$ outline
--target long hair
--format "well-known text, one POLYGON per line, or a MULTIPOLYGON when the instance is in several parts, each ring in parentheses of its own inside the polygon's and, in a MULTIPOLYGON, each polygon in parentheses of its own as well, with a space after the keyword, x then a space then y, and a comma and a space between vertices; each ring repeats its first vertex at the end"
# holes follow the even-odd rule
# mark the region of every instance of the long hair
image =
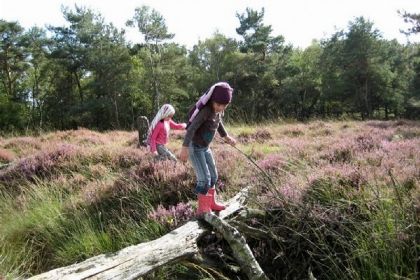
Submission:
POLYGON ((164 104, 159 110, 154 118, 151 123, 148 130, 147 139, 147 143, 150 144, 150 139, 153 132, 153 131, 158 123, 163 119, 175 114, 175 110, 173 106, 169 104, 164 104))

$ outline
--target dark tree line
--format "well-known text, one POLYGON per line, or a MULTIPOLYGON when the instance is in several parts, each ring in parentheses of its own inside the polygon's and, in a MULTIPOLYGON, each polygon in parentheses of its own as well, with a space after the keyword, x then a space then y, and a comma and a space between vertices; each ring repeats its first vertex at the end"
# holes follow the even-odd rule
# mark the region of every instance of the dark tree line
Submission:
MULTIPOLYGON (((329 38, 313 42, 311 46, 302 49, 286 44, 283 36, 273 36, 271 26, 263 24, 264 10, 256 11, 248 8, 243 14, 237 14, 238 24, 236 31, 243 39, 236 40, 217 33, 210 38, 198 42, 191 50, 170 41, 175 36, 169 32, 163 17, 156 11, 146 6, 135 9, 133 17, 127 20, 127 28, 136 28, 144 43, 134 45, 127 43, 124 30, 119 30, 89 9, 75 6, 74 10, 63 8, 63 15, 68 24, 62 27, 50 26, 44 28, 34 27, 25 31, 19 23, 0 20, 0 130, 5 131, 31 129, 68 129, 82 127, 97 129, 133 129, 137 115, 145 115, 151 118, 162 103, 171 103, 179 110, 175 117, 184 121, 186 113, 197 97, 213 83, 220 80, 228 81, 235 89, 234 101, 227 113, 228 119, 249 122, 282 118, 294 118, 300 120, 312 118, 332 118, 346 116, 363 119, 374 118, 418 118, 420 110, 420 44, 401 44, 394 40, 385 40, 371 22, 361 17, 350 22, 346 30, 338 31, 329 38)), ((419 32, 419 15, 400 12, 403 21, 411 23, 413 27, 403 32, 410 34, 419 32)))

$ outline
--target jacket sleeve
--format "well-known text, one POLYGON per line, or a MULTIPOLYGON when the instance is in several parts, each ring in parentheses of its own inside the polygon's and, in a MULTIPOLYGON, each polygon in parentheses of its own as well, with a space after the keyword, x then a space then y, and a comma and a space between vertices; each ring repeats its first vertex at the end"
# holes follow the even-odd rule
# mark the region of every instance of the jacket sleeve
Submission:
POLYGON ((225 137, 227 136, 227 132, 225 128, 221 119, 220 120, 219 125, 217 129, 217 130, 221 137, 225 137))
POLYGON ((152 153, 156 151, 156 140, 159 134, 163 128, 163 123, 159 121, 152 133, 150 140, 150 149, 152 153))
POLYGON ((209 115, 209 111, 208 111, 207 107, 204 107, 197 115, 189 126, 185 135, 184 141, 182 146, 187 147, 188 147, 195 133, 200 126, 205 122, 209 115))
POLYGON ((170 121, 169 119, 169 124, 171 129, 180 130, 185 129, 186 127, 186 123, 179 123, 179 124, 175 122, 171 119, 170 121))

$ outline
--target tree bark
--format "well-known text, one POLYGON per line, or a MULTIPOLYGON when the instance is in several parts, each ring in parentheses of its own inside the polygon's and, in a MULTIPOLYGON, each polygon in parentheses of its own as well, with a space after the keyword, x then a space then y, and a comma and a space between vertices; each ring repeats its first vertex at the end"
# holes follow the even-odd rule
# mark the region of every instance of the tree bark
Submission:
POLYGON ((230 246, 232 250, 233 254, 241 267, 242 270, 247 276, 250 280, 268 280, 268 278, 263 271, 254 257, 251 250, 248 245, 245 239, 235 228, 224 221, 215 215, 215 214, 211 212, 209 213, 205 213, 204 218, 207 222, 211 224, 217 231, 221 233, 230 246))
POLYGON ((116 121, 117 129, 121 129, 119 118, 119 113, 117 100, 118 98, 118 93, 117 95, 114 91, 113 96, 113 102, 115 113, 115 117, 116 121))
MULTIPOLYGON (((65 267, 58 268, 31 278, 33 280, 46 280, 59 279, 63 280, 102 279, 136 279, 149 273, 159 267, 183 259, 193 259, 195 255, 199 255, 199 249, 196 242, 198 238, 206 232, 205 228, 201 227, 197 221, 191 221, 175 230, 155 240, 128 247, 114 253, 104 254, 90 258, 82 262, 65 267)), ((220 212, 220 219, 225 218, 242 209, 248 193, 248 189, 245 189, 240 192, 228 202, 228 206, 225 210, 220 212)))
POLYGON ((147 138, 149 123, 147 117, 143 116, 139 116, 137 119, 138 138, 138 144, 137 146, 138 148, 142 146, 147 146, 147 138))
POLYGON ((75 77, 79 93, 81 103, 85 102, 84 101, 84 97, 80 81, 80 79, 77 73, 77 70, 76 70, 72 73, 74 73, 74 77, 75 77))

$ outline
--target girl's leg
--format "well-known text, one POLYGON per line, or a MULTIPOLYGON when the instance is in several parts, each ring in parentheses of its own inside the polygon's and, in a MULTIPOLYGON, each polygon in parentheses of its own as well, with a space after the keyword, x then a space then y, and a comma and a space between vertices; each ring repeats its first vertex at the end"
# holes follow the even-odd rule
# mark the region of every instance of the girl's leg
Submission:
POLYGON ((205 153, 206 164, 207 164, 210 176, 210 187, 215 186, 216 183, 218 178, 218 174, 214 159, 211 149, 209 148, 205 153))
POLYGON ((210 186, 210 172, 206 162, 205 151, 209 148, 200 148, 190 144, 189 151, 189 158, 195 172, 197 180, 197 184, 195 190, 196 193, 203 194, 207 194, 208 189, 210 186))
POLYGON ((215 187, 218 177, 217 169, 215 163, 212 152, 209 148, 205 154, 206 158, 206 162, 208 166, 210 174, 211 182, 210 186, 211 186, 208 191, 208 194, 212 196, 212 198, 211 209, 215 211, 220 211, 226 209, 225 205, 216 202, 216 192, 215 187))
POLYGON ((170 159, 174 161, 177 161, 177 159, 175 155, 165 146, 160 144, 158 144, 156 148, 157 148, 158 153, 161 159, 170 159))

